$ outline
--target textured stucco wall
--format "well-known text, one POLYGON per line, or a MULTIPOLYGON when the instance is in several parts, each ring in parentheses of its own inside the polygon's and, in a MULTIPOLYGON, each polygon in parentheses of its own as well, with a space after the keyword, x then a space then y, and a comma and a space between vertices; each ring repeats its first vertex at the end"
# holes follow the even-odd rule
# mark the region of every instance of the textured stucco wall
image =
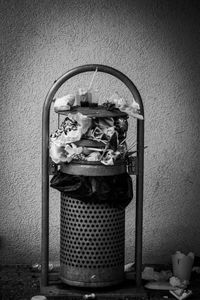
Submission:
MULTIPOLYGON (((38 261, 40 257, 41 179, 41 112, 44 99, 54 80, 71 68, 87 63, 102 63, 117 68, 129 76, 138 88, 144 101, 145 115, 145 143, 148 147, 145 151, 144 225, 144 262, 168 262, 171 253, 178 249, 185 251, 191 250, 200 256, 200 169, 199 96, 200 92, 199 77, 200 58, 199 47, 199 1, 153 1, 111 0, 91 1, 15 0, 2 0, 0 11, 1 62, 0 139, 1 166, 0 173, 0 255, 1 263, 28 263, 38 261)), ((55 191, 51 191, 50 214, 51 260, 58 260, 59 244, 59 194, 55 191)), ((133 200, 127 212, 126 233, 126 261, 132 261, 134 256, 134 211, 135 205, 133 200)), ((121 85, 109 77, 105 79, 101 75, 96 83, 102 94, 109 93, 110 86, 125 92, 121 85)), ((71 90, 80 84, 79 80, 84 84, 89 78, 72 80, 71 86, 62 87, 60 94, 71 90)), ((134 123, 130 123, 130 127, 134 136, 134 123)))

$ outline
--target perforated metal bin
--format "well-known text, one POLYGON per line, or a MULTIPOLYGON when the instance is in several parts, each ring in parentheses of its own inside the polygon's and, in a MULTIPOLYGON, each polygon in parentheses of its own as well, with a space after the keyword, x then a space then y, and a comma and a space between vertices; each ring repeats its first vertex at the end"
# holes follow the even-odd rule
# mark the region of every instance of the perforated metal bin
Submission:
MULTIPOLYGON (((60 264, 61 262, 60 275, 61 279, 66 283, 74 286, 101 287, 117 284, 123 281, 124 277, 124 261, 125 219, 125 212, 124 208, 119 208, 107 203, 94 201, 86 203, 77 199, 69 198, 66 193, 61 193, 61 219, 60 252, 60 264)), ((126 162, 122 160, 108 167, 98 162, 74 161, 70 163, 63 163, 61 166, 61 171, 70 175, 93 176, 111 176, 126 173, 127 169, 126 162)), ((127 119, 128 115, 122 112, 115 112, 109 111, 100 106, 96 108, 91 108, 79 107, 69 112, 75 112, 79 111, 83 114, 93 118, 102 118, 109 117, 116 118, 123 117, 127 119)), ((92 142, 85 140, 84 143, 92 142)))
POLYGON ((61 265, 60 272, 61 279, 68 284, 76 286, 84 286, 99 287, 108 286, 122 282, 124 278, 124 251, 125 221, 125 210, 106 203, 98 202, 100 203, 93 202, 85 203, 79 200, 68 197, 65 193, 61 193, 61 224, 60 261, 61 265))

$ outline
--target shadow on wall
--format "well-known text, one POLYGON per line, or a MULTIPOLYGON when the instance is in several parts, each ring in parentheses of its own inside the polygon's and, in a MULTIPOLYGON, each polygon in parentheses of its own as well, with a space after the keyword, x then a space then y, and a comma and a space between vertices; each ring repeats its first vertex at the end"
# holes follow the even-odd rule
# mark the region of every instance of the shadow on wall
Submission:
MULTIPOLYGON (((148 263, 169 264, 171 263, 171 255, 177 251, 181 251, 186 254, 192 251, 198 256, 199 256, 198 248, 199 250, 199 243, 196 238, 196 235, 194 226, 192 227, 172 223, 171 225, 163 224, 159 227, 159 231, 156 227, 151 233, 152 238, 148 243, 149 244, 145 247, 146 255, 145 262, 148 263), (179 242, 184 236, 184 239, 179 242), (195 246, 196 241, 198 244, 195 246), (191 230, 193 232, 191 235, 191 230)), ((151 232, 146 232, 144 239, 147 239, 147 235, 151 232)))

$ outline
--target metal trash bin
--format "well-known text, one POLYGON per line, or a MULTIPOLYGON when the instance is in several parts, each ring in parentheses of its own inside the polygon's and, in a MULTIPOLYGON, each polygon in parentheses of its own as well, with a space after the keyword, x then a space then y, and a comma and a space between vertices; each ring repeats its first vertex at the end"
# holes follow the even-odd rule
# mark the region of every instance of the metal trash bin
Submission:
POLYGON ((66 193, 61 193, 61 225, 60 248, 60 276, 61 280, 69 285, 87 287, 102 287, 114 285, 123 281, 124 277, 124 259, 125 237, 125 209, 113 206, 114 205, 102 202, 84 202, 74 198, 68 197, 66 193))
MULTIPOLYGON (((94 71, 98 68, 98 71, 112 75, 121 81, 130 91, 133 97, 139 105, 141 116, 144 117, 144 110, 141 97, 136 87, 129 78, 118 70, 105 65, 95 64, 80 66, 68 71, 55 81, 47 95, 43 106, 42 123, 42 213, 41 258, 42 262, 41 277, 41 290, 45 293, 52 294, 52 283, 48 275, 49 253, 49 176, 55 173, 50 173, 49 152, 50 118, 50 109, 56 93, 61 86, 71 78, 82 73, 94 71)), ((74 240, 69 241, 72 229, 70 227, 74 223, 73 229, 76 227, 75 223, 69 221, 66 216, 73 208, 65 209, 61 208, 62 219, 61 224, 61 269, 60 273, 62 281, 79 286, 110 286, 123 280, 124 268, 124 264, 118 261, 115 266, 110 260, 108 265, 105 258, 112 256, 111 251, 109 246, 109 255, 106 251, 107 244, 105 244, 104 236, 100 235, 105 245, 100 249, 100 243, 95 245, 97 249, 91 247, 88 251, 94 252, 98 254, 97 250, 106 252, 103 258, 95 256, 92 261, 95 265, 91 264, 89 269, 88 259, 85 264, 79 265, 81 260, 77 261, 76 265, 72 254, 68 261, 71 261, 71 266, 67 261, 68 253, 68 246, 73 244, 75 249, 75 234, 73 234, 74 240), (111 280, 108 279, 108 270, 111 278, 111 280), (95 263, 99 260, 102 265, 95 263), (84 277, 83 281, 78 281, 84 277), (78 272, 79 277, 75 276, 78 272), (72 267, 75 268, 72 273, 72 267), (89 277, 90 273, 92 277, 89 277)), ((142 119, 138 119, 137 124, 137 139, 136 156, 134 162, 134 166, 131 167, 132 174, 136 175, 136 193, 135 238, 136 286, 141 288, 142 258, 142 242, 143 200, 144 155, 144 123, 142 119)), ((114 218, 116 211, 121 211, 122 216, 125 212, 124 208, 117 208, 109 215, 107 209, 107 204, 102 203, 101 209, 98 203, 89 203, 87 205, 96 207, 90 210, 95 211, 98 206, 98 216, 103 209, 104 204, 108 215, 102 224, 107 223, 109 228, 113 228, 109 223, 109 218, 114 218)), ((124 259, 124 229, 123 230, 123 237, 116 237, 113 239, 119 243, 116 248, 121 249, 120 253, 124 259)), ((53 286, 56 294, 60 294, 73 297, 73 291, 64 290, 61 284, 61 288, 53 286)), ((77 175, 76 170, 69 164, 67 168, 60 166, 60 171, 68 174, 77 175)), ((78 175, 95 176, 93 171, 98 170, 96 176, 100 176, 99 169, 95 164, 94 168, 88 167, 93 170, 91 175, 87 174, 87 167, 84 166, 84 171, 78 175)), ((105 237, 110 246, 113 242, 112 237, 114 231, 119 235, 122 230, 114 228, 112 233, 105 237)), ((112 168, 106 169, 106 173, 109 169, 111 174, 104 175, 110 176, 126 172, 126 167, 122 167, 119 172, 113 174, 112 168)), ((124 217, 122 223, 122 217, 116 217, 119 228, 124 228, 124 217)), ((84 238, 84 231, 78 230, 76 235, 80 235, 77 241, 84 238)), ((62 194, 60 198, 67 199, 60 202, 67 202, 69 198, 62 194)), ((82 261, 90 256, 86 253, 86 258, 82 256, 82 261)), ((122 295, 127 295, 127 293, 122 291, 122 295)), ((77 202, 76 196, 72 199, 77 202)), ((86 203, 80 203, 85 207, 86 203)), ((91 234, 96 231, 92 229, 91 234)), ((103 230, 107 226, 102 226, 103 230)), ((83 217, 79 216, 80 221, 83 217)), ((128 170, 130 169, 128 161, 128 170)), ((79 293, 81 298, 82 292, 79 293)), ((78 254, 78 246, 76 252, 78 254)), ((85 208, 86 212, 89 210, 85 208)), ((96 237, 91 235, 94 239, 96 237)))

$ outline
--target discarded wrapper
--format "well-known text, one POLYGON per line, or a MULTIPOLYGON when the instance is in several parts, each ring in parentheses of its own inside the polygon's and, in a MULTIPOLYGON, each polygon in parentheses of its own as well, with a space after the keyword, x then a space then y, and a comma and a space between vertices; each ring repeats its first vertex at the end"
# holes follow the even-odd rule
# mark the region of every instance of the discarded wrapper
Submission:
POLYGON ((64 111, 72 109, 71 108, 74 104, 75 100, 75 96, 73 94, 69 94, 60 98, 58 98, 55 100, 54 107, 55 112, 59 112, 64 111))
POLYGON ((127 272, 131 272, 135 271, 135 264, 133 263, 129 263, 124 266, 124 271, 127 272))
POLYGON ((183 300, 189 297, 192 293, 192 292, 191 290, 187 290, 177 289, 175 290, 170 290, 170 292, 173 296, 179 300, 183 300))
MULTIPOLYGON (((40 272, 42 268, 42 267, 40 263, 34 263, 32 266, 32 270, 36 272, 37 271, 38 272, 39 271, 40 272)), ((53 270, 54 266, 52 262, 49 262, 48 270, 51 271, 53 270)))
POLYGON ((178 288, 185 289, 187 286, 189 282, 187 281, 189 280, 182 280, 177 277, 173 276, 171 277, 170 277, 169 281, 170 285, 176 288, 178 288))
POLYGON ((166 290, 170 291, 171 290, 178 289, 174 287, 173 287, 168 283, 170 282, 162 281, 149 281, 144 287, 148 289, 155 290, 164 290, 162 291, 166 290))
POLYGON ((34 296, 30 299, 33 300, 47 300, 47 298, 45 296, 41 295, 38 295, 34 296))
POLYGON ((116 91, 107 101, 115 105, 115 107, 120 109, 121 111, 125 112, 131 116, 138 119, 143 120, 143 116, 140 113, 140 107, 138 103, 133 99, 132 98, 132 103, 130 103, 125 99, 120 96, 116 91))
POLYGON ((169 279, 172 275, 171 271, 169 270, 163 270, 159 272, 155 271, 154 268, 150 267, 145 267, 142 273, 142 279, 147 280, 161 281, 165 282, 163 281, 168 281, 169 279))
POLYGON ((186 255, 182 253, 179 251, 178 251, 173 255, 172 256, 172 262, 173 272, 174 276, 175 276, 182 280, 186 280, 189 281, 190 279, 192 268, 194 260, 194 253, 191 252, 186 255))

